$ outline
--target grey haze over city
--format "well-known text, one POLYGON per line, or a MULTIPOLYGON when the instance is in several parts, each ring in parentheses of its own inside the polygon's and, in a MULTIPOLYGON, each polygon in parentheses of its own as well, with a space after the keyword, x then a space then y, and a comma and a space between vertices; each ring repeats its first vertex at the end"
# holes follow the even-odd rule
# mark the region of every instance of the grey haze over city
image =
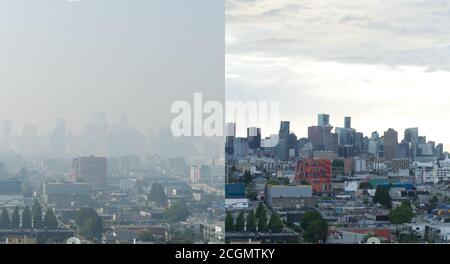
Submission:
MULTIPOLYGON (((226 57, 227 99, 279 100, 281 119, 291 120, 293 129, 299 136, 306 136, 306 126, 316 123, 316 114, 323 112, 331 115, 331 125, 342 126, 344 116, 353 116, 353 125, 367 134, 375 130, 382 131, 393 128, 402 133, 406 127, 419 127, 421 133, 450 147, 450 138, 447 125, 443 124, 449 113, 449 93, 446 87, 450 80, 450 2, 440 0, 430 0, 358 1, 352 0, 326 1, 226 0, 226 57)), ((262 131, 267 135, 277 131, 266 131, 262 131)))
POLYGON ((195 94, 201 94, 204 101, 224 102, 224 5, 222 1, 198 0, 0 0, 0 244, 142 244, 219 243, 224 240, 224 140, 220 137, 175 137, 171 129, 172 122, 177 116, 172 109, 173 104, 180 101, 194 109, 195 94))
POLYGON ((29 1, 20 0, 9 1, 1 0, 0 5, 0 72, 0 87, 2 94, 0 101, 0 120, 11 120, 13 135, 21 135, 31 130, 31 134, 44 135, 53 131, 55 127, 55 120, 62 119, 67 131, 75 135, 84 134, 88 123, 105 122, 111 127, 125 124, 143 134, 168 134, 162 137, 170 137, 168 128, 174 116, 170 111, 171 104, 178 100, 193 101, 193 92, 201 92, 205 100, 211 99, 224 101, 224 57, 224 4, 220 1, 208 1, 204 0, 188 1, 171 0, 167 1, 84 0, 80 1, 51 0, 29 1))

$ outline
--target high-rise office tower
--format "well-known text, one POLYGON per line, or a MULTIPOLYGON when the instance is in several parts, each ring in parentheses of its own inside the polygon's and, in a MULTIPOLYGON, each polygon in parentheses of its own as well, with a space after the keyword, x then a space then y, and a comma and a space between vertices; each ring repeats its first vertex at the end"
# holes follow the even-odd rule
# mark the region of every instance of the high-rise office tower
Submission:
POLYGON ((55 123, 55 127, 50 140, 50 146, 51 154, 58 158, 61 157, 65 155, 66 143, 66 127, 65 120, 63 119, 57 119, 55 123))
POLYGON ((384 156, 386 160, 392 160, 396 158, 397 158, 398 138, 398 132, 391 128, 385 132, 384 133, 383 143, 384 147, 384 156))
POLYGON ((416 160, 415 159, 417 155, 417 152, 419 140, 419 132, 417 127, 415 128, 407 128, 404 133, 404 140, 410 144, 410 155, 409 155, 412 160, 416 160))
POLYGON ((338 127, 334 130, 337 136, 338 144, 338 155, 341 157, 352 157, 354 153, 359 155, 361 148, 362 135, 360 132, 358 135, 358 140, 357 145, 355 148, 356 130, 351 128, 351 117, 345 117, 344 122, 344 127, 338 127))
POLYGON ((371 136, 371 140, 378 140, 379 138, 379 133, 377 131, 373 131, 375 132, 372 132, 371 136))
POLYGON ((233 155, 239 157, 244 157, 248 155, 249 153, 249 143, 247 138, 237 137, 235 139, 234 137, 233 155))
POLYGON ((290 131, 290 122, 288 121, 281 121, 280 126, 280 136, 285 136, 289 135, 290 131))
POLYGON ((399 142, 398 148, 398 152, 397 154, 398 158, 403 159, 409 159, 410 157, 411 152, 410 151, 410 143, 409 143, 404 140, 402 140, 400 144, 399 142))
POLYGON ((234 123, 226 123, 225 126, 225 141, 226 139, 225 146, 225 153, 228 155, 233 155, 234 153, 234 142, 236 135, 236 124, 234 123))
POLYGON ((330 124, 330 119, 329 115, 325 114, 318 114, 318 125, 314 126, 308 127, 308 138, 312 144, 314 151, 329 151, 338 152, 338 138, 337 134, 331 132, 333 128, 330 124))
POLYGON ((310 126, 312 127, 308 127, 308 140, 312 143, 314 152, 315 151, 323 151, 324 149, 324 141, 323 137, 324 133, 324 127, 318 126, 310 126))
POLYGON ((277 146, 276 153, 278 158, 285 161, 288 160, 289 156, 290 130, 290 122, 288 121, 281 121, 280 125, 279 136, 279 141, 277 146))
POLYGON ((344 124, 345 122, 344 126, 345 128, 350 129, 351 127, 351 117, 345 117, 344 120, 344 124))
POLYGON ((327 114, 319 114, 318 117, 318 126, 323 126, 321 127, 328 125, 330 122, 330 116, 327 114))
POLYGON ((249 147, 250 149, 255 150, 261 147, 261 129, 256 127, 249 127, 251 128, 247 128, 247 136, 249 147))
POLYGON ((12 122, 9 120, 4 120, 2 123, 1 130, 0 147, 0 151, 7 152, 9 152, 11 148, 12 127, 12 122))
POLYGON ((363 141, 364 137, 363 133, 359 132, 355 132, 353 135, 353 151, 355 155, 359 155, 362 154, 364 146, 363 145, 363 141))
POLYGON ((24 124, 22 130, 21 139, 19 149, 22 154, 31 155, 37 154, 39 142, 38 143, 37 128, 35 125, 29 124, 24 124))
POLYGON ((417 143, 419 139, 419 135, 418 128, 407 128, 408 129, 405 129, 404 138, 407 142, 414 143, 412 142, 417 143))
POLYGON ((440 160, 444 160, 445 158, 444 152, 444 148, 442 143, 440 143, 436 145, 435 152, 435 156, 440 160))

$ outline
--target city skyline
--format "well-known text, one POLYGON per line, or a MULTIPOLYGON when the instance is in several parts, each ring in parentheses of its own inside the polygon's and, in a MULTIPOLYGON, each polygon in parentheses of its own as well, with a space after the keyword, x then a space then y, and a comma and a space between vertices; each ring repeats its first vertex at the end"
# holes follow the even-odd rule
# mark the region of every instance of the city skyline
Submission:
POLYGON ((333 126, 341 126, 344 116, 352 116, 355 126, 366 134, 375 130, 384 131, 391 127, 401 131, 409 127, 419 127, 429 138, 439 139, 449 150, 450 136, 446 131, 449 127, 441 122, 446 119, 450 111, 447 106, 449 94, 445 86, 450 81, 448 53, 450 40, 448 28, 449 22, 448 16, 449 4, 441 1, 367 1, 363 3, 354 0, 338 1, 282 1, 265 0, 259 1, 242 1, 228 0, 226 12, 227 25, 226 32, 226 100, 275 100, 280 102, 280 119, 291 120, 293 130, 306 133, 301 127, 313 122, 317 112, 331 113, 333 126))
POLYGON ((0 120, 12 120, 21 124, 34 124, 45 130, 52 129, 55 118, 64 118, 68 120, 67 126, 73 131, 81 131, 84 123, 91 118, 92 113, 103 112, 117 121, 121 115, 127 115, 130 124, 142 130, 152 129, 157 130, 169 126, 173 116, 169 109, 174 101, 191 99, 194 92, 202 92, 206 97, 221 101, 224 97, 223 81, 224 77, 223 55, 224 37, 224 6, 221 2, 193 1, 153 1, 137 0, 132 2, 120 0, 110 1, 101 0, 89 1, 11 1, 0 2, 0 55, 3 59, 0 63, 0 89, 3 93, 0 102, 0 120))
MULTIPOLYGON (((407 129, 414 128, 418 128, 419 132, 419 135, 425 135, 428 141, 434 141, 437 143, 442 143, 444 147, 444 151, 450 151, 450 146, 443 143, 437 139, 433 138, 429 138, 426 134, 422 132, 421 128, 417 126, 406 127, 400 130, 396 127, 389 127, 385 129, 376 129, 365 131, 361 131, 358 127, 354 125, 354 120, 352 116, 342 116, 342 122, 338 122, 334 123, 335 118, 333 118, 333 115, 330 115, 330 123, 333 127, 333 132, 337 128, 345 128, 345 118, 350 117, 351 119, 351 127, 361 132, 366 136, 370 138, 370 136, 373 132, 377 132, 381 135, 390 129, 394 129, 398 133, 400 142, 403 137, 404 133, 407 129)), ((311 123, 305 124, 303 126, 299 125, 293 125, 293 122, 290 120, 282 119, 282 120, 290 122, 290 129, 291 133, 295 133, 298 138, 308 138, 308 127, 317 124, 317 120, 318 116, 316 115, 314 119, 311 123), (298 132, 301 131, 301 133, 298 132)), ((261 138, 266 138, 278 134, 279 131, 269 131, 268 133, 264 126, 250 126, 260 128, 261 138)), ((236 137, 246 137, 248 128, 243 128, 245 127, 236 123, 236 137)), ((326 113, 320 113, 323 114, 328 114, 326 113)))

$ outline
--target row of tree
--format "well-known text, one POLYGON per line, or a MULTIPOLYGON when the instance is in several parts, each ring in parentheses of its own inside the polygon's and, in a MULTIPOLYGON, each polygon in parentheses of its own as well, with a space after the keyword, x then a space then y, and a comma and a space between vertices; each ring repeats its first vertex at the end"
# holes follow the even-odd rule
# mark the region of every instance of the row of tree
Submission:
POLYGON ((267 222, 267 213, 264 204, 260 203, 256 211, 256 215, 253 210, 248 213, 246 217, 242 211, 235 219, 231 213, 232 212, 227 212, 225 223, 225 228, 227 232, 232 231, 241 232, 245 231, 249 232, 262 231, 270 231, 276 233, 282 232, 284 225, 281 219, 278 214, 274 212, 271 216, 269 222, 267 222))
POLYGON ((389 191, 390 191, 390 187, 388 186, 384 186, 378 185, 375 192, 375 197, 374 195, 373 201, 374 203, 378 203, 389 209, 393 208, 392 207, 392 200, 389 191))
POLYGON ((37 229, 44 228, 52 230, 56 230, 58 226, 58 222, 56 217, 54 214, 52 209, 48 208, 45 215, 43 218, 42 212, 42 208, 40 204, 36 201, 33 206, 31 212, 27 205, 20 216, 19 207, 16 207, 13 212, 11 218, 7 209, 3 207, 0 217, 0 229, 17 229, 21 228, 26 229, 37 229))
POLYGON ((389 212, 388 216, 391 223, 395 224, 399 224, 410 223, 412 219, 415 215, 410 202, 404 202, 399 206, 393 209, 392 208, 392 199, 389 192, 390 188, 389 186, 382 186, 378 185, 376 189, 375 195, 373 201, 373 202, 378 203, 391 210, 389 212))
POLYGON ((164 191, 163 186, 159 183, 153 182, 155 183, 152 183, 149 195, 149 200, 154 203, 158 206, 163 207, 167 206, 167 197, 164 191))
POLYGON ((78 228, 78 233, 83 237, 90 240, 97 241, 101 241, 102 235, 104 230, 103 223, 101 218, 94 209, 90 208, 83 208, 78 211, 76 219, 76 224, 78 228))
POLYGON ((185 201, 175 201, 170 207, 165 210, 165 218, 168 223, 176 223, 184 221, 189 217, 190 213, 190 212, 185 201))
POLYGON ((328 225, 326 221, 318 211, 307 211, 302 217, 300 222, 300 226, 303 232, 303 238, 305 242, 314 243, 324 243, 327 241, 328 233, 328 225))
POLYGON ((410 202, 402 202, 402 204, 394 209, 390 210, 388 215, 389 219, 392 224, 401 224, 410 223, 412 219, 415 215, 411 206, 410 202))

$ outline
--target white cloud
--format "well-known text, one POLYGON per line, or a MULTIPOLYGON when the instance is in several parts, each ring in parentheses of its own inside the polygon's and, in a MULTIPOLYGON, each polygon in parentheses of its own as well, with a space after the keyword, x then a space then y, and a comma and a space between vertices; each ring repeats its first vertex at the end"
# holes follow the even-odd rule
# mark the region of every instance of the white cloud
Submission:
POLYGON ((427 63, 431 66, 447 68, 450 63, 450 57, 444 52, 439 60, 429 60, 429 54, 435 52, 440 53, 450 45, 450 2, 438 0, 419 1, 415 0, 373 1, 343 0, 339 1, 319 0, 296 1, 292 0, 279 1, 269 0, 244 1, 240 0, 228 0, 226 13, 227 25, 226 29, 227 49, 227 54, 245 54, 257 52, 273 56, 289 56, 295 54, 318 59, 362 63, 380 63, 392 65, 417 64, 427 63))

